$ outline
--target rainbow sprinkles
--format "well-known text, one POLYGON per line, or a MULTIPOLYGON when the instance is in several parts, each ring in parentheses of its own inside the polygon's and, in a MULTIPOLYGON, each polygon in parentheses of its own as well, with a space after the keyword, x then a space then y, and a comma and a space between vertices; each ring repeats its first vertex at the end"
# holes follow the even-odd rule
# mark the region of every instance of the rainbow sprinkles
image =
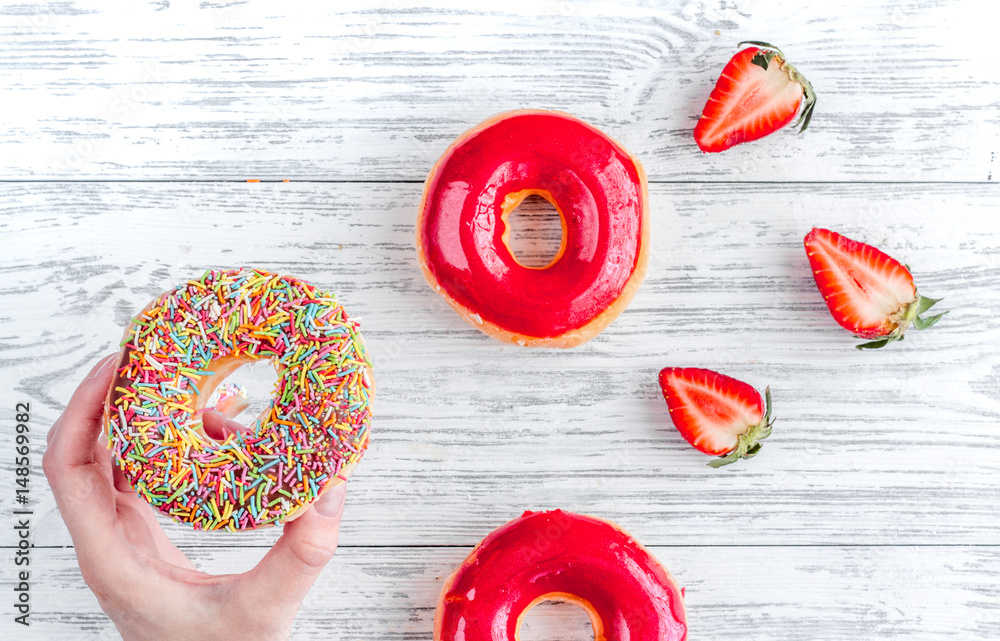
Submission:
POLYGON ((289 520, 331 485, 346 479, 369 445, 370 398, 374 390, 370 363, 359 329, 333 297, 300 280, 251 269, 212 271, 160 296, 135 318, 125 332, 115 380, 109 393, 104 422, 115 459, 138 494, 162 512, 197 529, 251 529, 289 520), (249 432, 236 434, 219 443, 205 435, 200 417, 215 387, 240 365, 260 358, 269 359, 279 373, 271 403, 249 432))

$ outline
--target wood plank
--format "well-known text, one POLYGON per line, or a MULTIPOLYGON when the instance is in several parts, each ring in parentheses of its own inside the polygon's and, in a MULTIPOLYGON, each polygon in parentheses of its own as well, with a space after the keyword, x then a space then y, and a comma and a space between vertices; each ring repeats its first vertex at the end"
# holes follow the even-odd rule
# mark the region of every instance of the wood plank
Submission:
MULTIPOLYGON (((571 351, 524 350, 494 342, 467 325, 426 285, 416 265, 413 220, 421 186, 409 184, 36 183, 0 185, 0 233, 12 241, 1 258, 0 386, 12 394, 0 417, 8 422, 18 399, 33 403, 37 545, 69 543, 40 471, 42 437, 91 363, 114 348, 130 315, 174 282, 212 267, 250 265, 296 275, 339 292, 346 307, 361 318, 376 366, 378 393, 372 447, 352 482, 343 542, 352 545, 474 544, 486 529, 524 509, 560 507, 625 521, 636 536, 651 545, 720 544, 748 540, 782 544, 990 544, 1000 541, 997 425, 1000 420, 1000 224, 997 189, 988 185, 882 185, 876 198, 865 185, 654 185, 650 275, 629 309, 595 341, 571 351), (939 326, 880 352, 858 353, 853 338, 833 323, 812 282, 800 239, 814 223, 881 245, 913 267, 923 293, 947 297, 941 306, 952 311, 939 326), (778 423, 762 454, 750 462, 715 471, 671 428, 656 381, 657 369, 669 365, 706 366, 773 389, 778 423)), ((185 544, 268 544, 276 533, 204 535, 171 525, 171 535, 185 544)), ((12 460, 0 457, 0 487, 13 487, 12 460)), ((0 451, 11 451, 11 432, 0 431, 0 451)), ((13 543, 10 530, 3 530, 0 545, 13 543)))
MULTIPOLYGON (((685 588, 691 639, 731 639, 736 629, 740 639, 778 641, 859 639, 992 639, 1000 635, 1000 551, 995 547, 776 547, 751 545, 747 547, 655 547, 651 550, 685 588)), ((293 629, 292 639, 335 639, 426 640, 432 637, 434 611, 444 579, 468 553, 468 548, 389 548, 341 548, 306 598, 293 629)), ((72 549, 37 548, 33 550, 32 625, 28 630, 14 624, 8 616, 0 620, 0 633, 6 638, 91 640, 116 638, 114 629, 79 576, 72 549)), ((551 604, 530 614, 521 638, 526 640, 580 641, 592 638, 585 615, 573 606, 551 604)), ((238 572, 249 568, 267 549, 222 547, 187 551, 200 568, 215 573, 238 572)), ((11 564, 1 564, 0 577, 5 586, 12 584, 11 564)))
POLYGON ((501 8, 473 9, 458 0, 435 3, 435 8, 398 0, 361 0, 342 10, 337 3, 150 3, 138 6, 83 1, 10 4, 0 11, 0 82, 4 89, 4 127, 0 134, 0 179, 220 179, 421 180, 453 137, 495 112, 516 108, 551 108, 572 112, 615 136, 640 157, 653 180, 850 181, 990 181, 995 174, 1000 133, 1000 71, 992 43, 993 5, 982 0, 885 3, 850 0, 835 3, 731 2, 620 3, 512 0, 501 8), (717 155, 701 155, 690 135, 714 82, 740 40, 762 38, 778 43, 815 86, 820 98, 811 129, 801 137, 788 132, 717 155))

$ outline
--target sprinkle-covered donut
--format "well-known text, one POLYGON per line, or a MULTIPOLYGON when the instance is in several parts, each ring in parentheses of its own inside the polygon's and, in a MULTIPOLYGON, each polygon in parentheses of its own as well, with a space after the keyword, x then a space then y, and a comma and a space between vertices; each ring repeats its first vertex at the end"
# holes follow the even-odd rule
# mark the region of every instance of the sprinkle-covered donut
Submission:
POLYGON ((556 510, 545 512, 527 512, 489 534, 445 581, 435 616, 435 641, 515 641, 525 613, 537 604, 549 600, 572 602, 583 608, 591 618, 595 641, 627 639, 634 641, 684 641, 688 635, 682 592, 669 573, 645 548, 615 524, 593 517, 556 510))
POLYGON ((435 164, 426 182, 417 225, 417 243, 422 270, 429 283, 470 323, 493 338, 526 346, 571 347, 584 343, 602 331, 629 303, 645 276, 649 230, 646 177, 639 162, 610 137, 566 113, 522 109, 494 116, 459 137, 435 164), (520 264, 508 244, 510 213, 529 195, 540 195, 557 208, 564 229, 560 249, 551 263, 538 269, 520 264))
MULTIPOLYGON (((328 488, 345 480, 368 447, 371 416, 369 402, 374 389, 370 364, 359 329, 333 297, 300 280, 252 269, 206 272, 160 296, 132 320, 123 338, 116 376, 109 391, 104 420, 113 455, 134 489, 158 510, 197 529, 251 529, 291 520, 328 488), (201 416, 216 387, 239 366, 260 359, 269 359, 279 374, 271 401, 250 431, 231 434, 221 443, 206 435, 201 416)), ((241 406, 242 389, 227 385, 217 408, 241 406)))

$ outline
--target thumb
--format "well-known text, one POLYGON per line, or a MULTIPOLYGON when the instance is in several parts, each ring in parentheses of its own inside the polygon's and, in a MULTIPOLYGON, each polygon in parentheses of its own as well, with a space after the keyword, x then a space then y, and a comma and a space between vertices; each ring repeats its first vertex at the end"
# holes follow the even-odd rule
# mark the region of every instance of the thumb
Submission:
POLYGON ((248 573, 250 598, 255 601, 265 597, 272 604, 277 601, 297 609, 317 578, 336 550, 341 519, 346 497, 346 483, 340 483, 324 492, 311 508, 294 520, 285 524, 283 534, 256 567, 248 573))

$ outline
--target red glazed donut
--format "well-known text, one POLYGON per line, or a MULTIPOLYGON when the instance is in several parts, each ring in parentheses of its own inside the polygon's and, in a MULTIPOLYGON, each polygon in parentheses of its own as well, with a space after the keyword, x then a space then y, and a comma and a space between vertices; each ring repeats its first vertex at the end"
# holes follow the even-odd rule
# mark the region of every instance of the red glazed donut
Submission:
POLYGON ((435 616, 435 641, 516 641, 524 614, 538 603, 548 600, 568 601, 581 606, 590 616, 596 641, 614 640, 647 641, 684 641, 688 636, 682 592, 668 572, 645 548, 615 524, 601 519, 556 510, 547 512, 527 512, 488 535, 445 582, 435 616))
POLYGON ((586 342, 602 331, 630 302, 646 274, 648 235, 648 199, 645 174, 639 162, 612 139, 591 126, 565 113, 522 109, 494 116, 457 138, 432 169, 426 183, 417 226, 417 242, 421 267, 427 280, 467 321, 494 338, 524 346, 572 347, 586 342), (529 195, 541 195, 558 210, 563 226, 562 244, 552 263, 539 269, 519 264, 508 244, 510 213, 529 195))

